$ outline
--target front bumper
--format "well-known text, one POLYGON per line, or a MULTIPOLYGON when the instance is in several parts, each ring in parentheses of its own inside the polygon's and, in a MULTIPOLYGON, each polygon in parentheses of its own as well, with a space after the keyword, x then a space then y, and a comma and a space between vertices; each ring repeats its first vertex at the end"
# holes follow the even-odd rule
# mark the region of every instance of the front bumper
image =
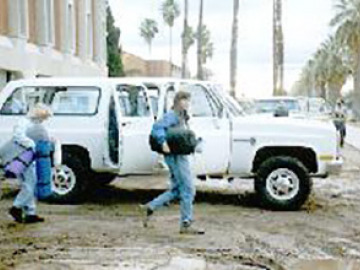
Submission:
POLYGON ((342 157, 337 158, 337 159, 330 162, 326 164, 326 170, 328 174, 339 174, 342 168, 344 161, 342 157))

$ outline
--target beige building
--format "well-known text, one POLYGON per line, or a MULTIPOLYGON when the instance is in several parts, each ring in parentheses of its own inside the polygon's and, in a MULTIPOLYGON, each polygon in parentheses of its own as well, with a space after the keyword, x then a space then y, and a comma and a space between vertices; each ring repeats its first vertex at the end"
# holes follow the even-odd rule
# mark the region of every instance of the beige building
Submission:
POLYGON ((47 76, 107 76, 106 57, 106 14, 107 0, 0 0, 0 89, 11 79, 47 76))
MULTIPOLYGON (((124 67, 124 71, 127 76, 138 76, 161 77, 174 77, 181 78, 181 67, 171 64, 167 61, 163 60, 146 60, 137 56, 133 54, 122 52, 122 58, 124 67)), ((190 78, 190 73, 189 76, 190 78)))

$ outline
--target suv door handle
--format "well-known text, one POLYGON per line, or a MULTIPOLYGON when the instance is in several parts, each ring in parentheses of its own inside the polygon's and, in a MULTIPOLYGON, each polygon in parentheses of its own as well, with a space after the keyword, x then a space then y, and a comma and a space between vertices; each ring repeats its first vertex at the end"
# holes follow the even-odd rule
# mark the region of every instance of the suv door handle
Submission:
POLYGON ((122 126, 124 127, 131 124, 131 121, 125 121, 127 122, 122 122, 121 125, 122 126))

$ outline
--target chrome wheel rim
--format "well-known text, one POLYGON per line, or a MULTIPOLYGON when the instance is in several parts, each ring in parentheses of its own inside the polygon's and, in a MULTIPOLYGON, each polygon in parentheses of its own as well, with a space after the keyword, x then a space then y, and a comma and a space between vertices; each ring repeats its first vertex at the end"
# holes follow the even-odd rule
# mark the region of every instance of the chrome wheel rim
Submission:
POLYGON ((286 168, 280 168, 275 170, 269 174, 266 180, 266 188, 268 192, 271 196, 277 200, 284 201, 289 200, 293 198, 298 194, 300 186, 300 180, 298 176, 292 171, 286 168))
POLYGON ((56 194, 61 195, 65 195, 72 191, 73 190, 76 184, 76 177, 74 173, 71 168, 70 168, 65 165, 61 165, 61 166, 57 168, 53 168, 52 179, 52 189, 56 194))

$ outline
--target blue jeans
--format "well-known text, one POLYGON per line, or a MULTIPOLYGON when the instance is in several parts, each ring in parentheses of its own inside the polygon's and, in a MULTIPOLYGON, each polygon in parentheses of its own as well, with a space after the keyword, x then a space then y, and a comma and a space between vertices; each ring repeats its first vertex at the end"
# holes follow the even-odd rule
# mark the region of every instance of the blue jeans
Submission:
POLYGON ((35 188, 37 180, 35 166, 35 162, 31 162, 33 163, 24 171, 19 180, 21 181, 21 189, 14 201, 13 206, 19 208, 23 209, 26 215, 35 215, 36 211, 35 193, 35 188))
POLYGON ((155 210, 163 206, 171 201, 176 199, 180 199, 180 210, 181 216, 180 223, 191 222, 193 219, 193 203, 195 195, 195 188, 190 166, 189 157, 184 155, 165 155, 165 161, 169 167, 170 175, 170 180, 171 184, 169 190, 160 195, 149 203, 148 202, 148 206, 151 210, 155 210))

